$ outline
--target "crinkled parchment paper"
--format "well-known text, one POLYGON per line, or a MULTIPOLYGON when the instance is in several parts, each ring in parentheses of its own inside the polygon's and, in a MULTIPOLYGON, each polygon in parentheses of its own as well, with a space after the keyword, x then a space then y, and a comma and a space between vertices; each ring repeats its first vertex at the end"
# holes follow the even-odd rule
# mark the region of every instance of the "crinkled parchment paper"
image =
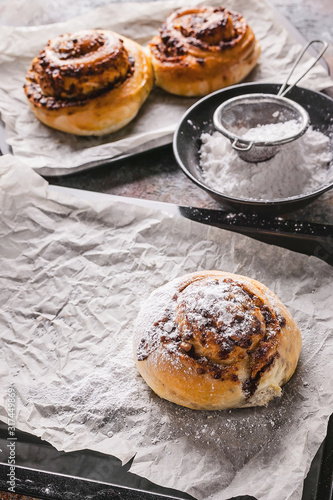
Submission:
MULTIPOLYGON (((155 88, 141 109, 136 119, 119 132, 100 138, 91 138, 74 136, 53 130, 39 123, 30 110, 23 89, 25 74, 29 67, 32 59, 42 49, 49 39, 62 33, 83 29, 94 28, 110 29, 133 39, 144 45, 150 40, 166 17, 173 10, 181 6, 201 4, 220 5, 220 0, 170 0, 151 2, 115 3, 94 10, 82 16, 64 22, 41 26, 21 27, 0 26, 0 108, 1 116, 6 126, 6 140, 12 148, 14 155, 43 175, 60 175, 85 169, 93 162, 170 141, 177 124, 188 107, 195 102, 194 99, 173 96, 159 89, 155 88)), ((269 4, 262 0, 227 0, 224 5, 243 14, 253 28, 262 46, 262 52, 259 64, 247 79, 260 82, 282 82, 289 72, 299 52, 301 47, 276 18, 269 4)), ((324 67, 318 64, 300 84, 316 91, 332 85, 332 81, 328 76, 324 67)), ((306 57, 300 66, 300 72, 310 64, 306 57)), ((30 2, 21 8, 28 8, 30 17, 33 6, 30 2)), ((38 7, 34 15, 38 18, 38 7)))
POLYGON ((203 225, 165 212, 111 200, 97 202, 82 200, 48 188, 48 184, 32 170, 8 155, 0 158, 0 199, 1 209, 0 242, 1 271, 0 286, 1 301, 0 324, 2 361, 0 365, 1 386, 0 419, 7 421, 6 396, 9 385, 14 384, 17 394, 17 427, 43 438, 60 450, 91 449, 116 456, 125 462, 135 455, 132 471, 159 484, 188 492, 198 499, 222 500, 241 494, 249 494, 261 499, 301 499, 302 483, 314 455, 325 436, 328 418, 333 409, 332 382, 333 269, 322 261, 253 240, 244 236, 203 225), (284 388, 282 397, 271 402, 268 407, 219 412, 198 412, 177 406, 155 396, 136 371, 132 350, 133 324, 141 304, 154 288, 177 276, 201 269, 220 269, 250 276, 263 282, 281 297, 299 324, 303 335, 303 347, 297 372, 284 388))

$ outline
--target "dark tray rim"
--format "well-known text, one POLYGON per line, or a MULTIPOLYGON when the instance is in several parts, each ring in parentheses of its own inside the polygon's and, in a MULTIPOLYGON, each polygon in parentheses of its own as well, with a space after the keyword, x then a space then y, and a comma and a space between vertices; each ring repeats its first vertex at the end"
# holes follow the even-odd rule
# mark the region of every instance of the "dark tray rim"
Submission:
MULTIPOLYGON (((179 491, 182 496, 174 495, 172 491, 152 484, 154 488, 160 489, 160 492, 145 489, 129 487, 124 485, 81 477, 77 475, 64 474, 20 465, 16 465, 15 470, 20 479, 16 482, 15 493, 24 495, 28 495, 47 500, 84 500, 100 500, 108 498, 117 498, 121 500, 179 500, 183 498, 193 498, 179 491)), ((333 413, 328 423, 327 434, 312 463, 308 474, 304 482, 302 500, 331 500, 333 493, 333 413)), ((9 465, 0 461, 0 492, 9 490, 7 485, 9 465)), ((53 446, 28 433, 21 433, 27 438, 31 437, 31 445, 36 443, 40 446, 54 449, 53 446)), ((5 432, 4 428, 5 424, 0 422, 0 438, 5 432)), ((243 496, 236 499, 240 500, 252 500, 253 497, 243 496)), ((101 453, 93 452, 96 457, 103 457, 101 453)), ((56 452, 60 454, 66 452, 56 452)))

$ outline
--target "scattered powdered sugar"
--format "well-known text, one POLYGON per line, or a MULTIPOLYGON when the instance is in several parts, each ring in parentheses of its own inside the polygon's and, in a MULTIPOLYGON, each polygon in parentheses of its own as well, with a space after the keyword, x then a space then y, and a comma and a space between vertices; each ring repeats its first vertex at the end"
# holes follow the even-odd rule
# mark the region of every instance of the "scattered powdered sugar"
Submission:
POLYGON ((251 323, 252 316, 252 312, 250 308, 244 309, 244 304, 249 298, 241 288, 236 286, 231 287, 230 283, 227 283, 222 280, 217 280, 211 279, 205 281, 205 285, 198 290, 198 286, 188 286, 183 292, 182 302, 183 302, 186 316, 190 325, 196 324, 200 331, 207 326, 207 318, 215 317, 214 325, 210 320, 209 327, 214 330, 219 329, 224 325, 223 335, 231 337, 239 328, 239 323, 235 321, 235 316, 242 315, 242 323, 251 323))
POLYGON ((283 145, 276 155, 268 161, 253 163, 246 162, 240 158, 228 139, 218 132, 201 134, 202 145, 200 149, 200 164, 202 171, 202 178, 207 185, 215 190, 227 195, 243 199, 268 200, 282 199, 312 192, 329 181, 332 173, 332 149, 329 137, 309 126, 305 134, 296 140, 283 145))
MULTIPOLYGON (((136 336, 134 343, 137 347, 143 333, 147 350, 141 345, 138 350, 139 357, 145 357, 163 342, 166 348, 159 350, 159 361, 166 355, 171 363, 178 363, 177 349, 176 344, 186 339, 188 321, 197 322, 195 335, 200 334, 205 321, 209 321, 209 330, 217 333, 225 343, 231 335, 237 335, 237 330, 247 330, 254 326, 253 319, 252 299, 242 287, 243 283, 242 279, 236 280, 231 284, 222 280, 208 279, 185 283, 182 277, 169 282, 153 291, 149 299, 144 302, 136 322, 135 332, 136 336), (216 316, 216 322, 210 323, 212 315, 216 316), (221 331, 222 322, 226 328, 221 331), (172 358, 168 349, 172 350, 172 358), (186 309, 185 315, 182 307, 186 309)), ((154 405, 150 415, 157 415, 157 423, 154 427, 154 444, 167 441, 169 450, 171 442, 181 442, 186 438, 186 450, 188 454, 191 443, 212 454, 219 450, 228 458, 228 464, 237 469, 258 453, 269 453, 273 436, 283 436, 282 428, 290 426, 291 405, 294 408, 295 388, 299 386, 296 375, 284 389, 283 401, 273 400, 268 407, 257 407, 252 409, 250 414, 246 409, 223 411, 204 411, 196 412, 161 399, 151 393, 150 405, 154 405), (272 429, 279 429, 278 434, 272 429), (162 412, 162 418, 157 406, 162 412)), ((267 289, 274 310, 278 303, 276 296, 267 289)), ((183 363, 182 369, 187 370, 183 363)))

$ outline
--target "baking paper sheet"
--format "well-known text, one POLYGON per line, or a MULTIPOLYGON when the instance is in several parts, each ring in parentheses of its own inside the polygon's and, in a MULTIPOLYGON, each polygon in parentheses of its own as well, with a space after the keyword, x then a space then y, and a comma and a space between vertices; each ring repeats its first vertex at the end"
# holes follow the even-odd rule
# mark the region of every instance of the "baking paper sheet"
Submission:
MULTIPOLYGON (((200 500, 225 500, 237 495, 249 494, 260 500, 301 499, 302 484, 314 455, 325 436, 329 416, 333 408, 332 381, 333 269, 323 261, 259 242, 237 234, 204 225, 164 212, 102 197, 100 202, 80 199, 50 188, 40 176, 11 156, 0 157, 0 248, 1 266, 0 289, 2 307, 0 312, 1 376, 0 419, 7 423, 7 389, 13 384, 17 393, 16 424, 18 428, 43 438, 60 450, 69 451, 91 449, 118 457, 125 463, 135 455, 131 471, 164 486, 186 491, 200 500), (141 305, 152 290, 177 276, 202 269, 221 269, 257 278, 277 293, 291 311, 302 331, 303 346, 298 369, 283 391, 282 397, 271 402, 268 407, 215 412, 199 412, 177 406, 155 396, 136 371, 132 348, 133 325, 141 305)), ((6 450, 1 450, 0 461, 7 461, 6 450)))
MULTIPOLYGON (((49 25, 24 27, 0 26, 0 108, 1 116, 6 126, 6 141, 12 148, 15 156, 43 175, 62 175, 85 169, 94 162, 133 151, 137 151, 171 141, 173 133, 183 114, 195 100, 191 98, 172 96, 159 89, 155 88, 141 109, 136 119, 119 132, 100 138, 84 138, 70 135, 50 129, 39 122, 30 111, 23 89, 26 73, 33 57, 37 55, 49 39, 62 33, 91 28, 110 29, 133 39, 144 45, 150 40, 170 12, 181 6, 203 4, 220 5, 219 0, 170 0, 154 2, 115 3, 96 9, 80 17, 49 25)), ((248 79, 260 82, 283 82, 299 52, 301 47, 276 18, 269 4, 262 0, 227 0, 224 5, 243 14, 253 29, 262 46, 262 52, 259 63, 248 79)), ((321 90, 332 85, 332 80, 328 77, 325 67, 318 65, 302 80, 301 85, 316 90, 321 90)), ((38 4, 23 2, 17 13, 23 23, 31 18, 31 12, 35 12, 32 22, 38 23, 45 7, 38 4)), ((300 72, 310 65, 306 57, 300 67, 300 72)))

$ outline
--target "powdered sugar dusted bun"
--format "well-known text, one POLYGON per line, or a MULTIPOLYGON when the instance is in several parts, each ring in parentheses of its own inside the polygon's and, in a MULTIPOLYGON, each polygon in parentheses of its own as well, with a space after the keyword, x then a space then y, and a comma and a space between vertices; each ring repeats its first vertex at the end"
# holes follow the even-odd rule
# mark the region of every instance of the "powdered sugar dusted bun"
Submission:
POLYGON ((134 41, 111 31, 110 30, 85 30, 70 34, 65 34, 50 40, 38 56, 34 58, 27 74, 24 89, 32 110, 36 117, 46 125, 61 131, 78 135, 101 135, 116 131, 128 124, 136 115, 152 89, 153 83, 153 71, 150 58, 143 47, 134 41))
POLYGON ((287 309, 277 296, 264 285, 251 278, 220 271, 202 271, 180 277, 155 290, 144 304, 138 316, 134 338, 135 354, 138 370, 148 385, 160 397, 189 408, 201 410, 214 410, 267 405, 272 398, 281 395, 281 387, 292 377, 297 365, 301 348, 301 335, 300 330, 287 309))
POLYGON ((243 16, 223 7, 198 6, 179 9, 169 15, 159 30, 159 34, 154 37, 149 44, 156 81, 157 85, 169 92, 177 95, 192 96, 203 96, 214 91, 239 82, 245 78, 255 66, 260 54, 260 46, 251 28, 243 16))

